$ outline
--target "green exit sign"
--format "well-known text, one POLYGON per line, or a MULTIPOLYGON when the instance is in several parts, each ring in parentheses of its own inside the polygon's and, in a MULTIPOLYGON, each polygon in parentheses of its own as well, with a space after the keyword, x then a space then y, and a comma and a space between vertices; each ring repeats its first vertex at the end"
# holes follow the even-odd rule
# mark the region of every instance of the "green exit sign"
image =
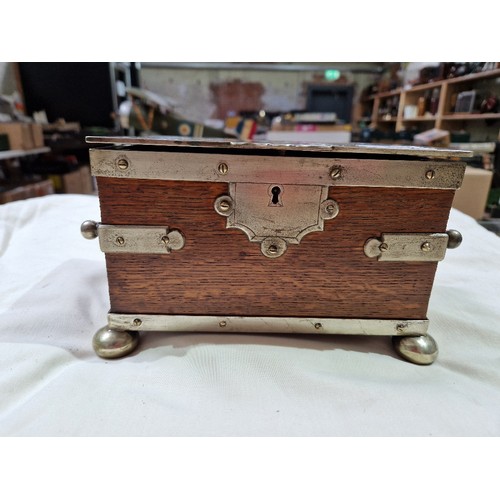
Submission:
POLYGON ((340 76, 340 71, 335 69, 328 69, 326 70, 325 71, 324 76, 326 80, 331 81, 337 80, 340 76))

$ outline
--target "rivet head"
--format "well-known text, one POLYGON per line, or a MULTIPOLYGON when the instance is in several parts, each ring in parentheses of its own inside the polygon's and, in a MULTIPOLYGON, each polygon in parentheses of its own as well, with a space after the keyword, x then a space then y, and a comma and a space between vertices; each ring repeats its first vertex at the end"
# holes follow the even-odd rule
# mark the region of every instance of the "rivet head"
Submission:
POLYGON ((445 233, 447 233, 449 238, 448 241, 447 248, 451 249, 456 248, 461 244, 462 240, 462 236, 460 232, 456 230, 449 230, 445 233))
POLYGON ((338 203, 334 200, 330 199, 326 199, 321 203, 320 208, 320 214, 323 219, 332 219, 336 217, 339 213, 339 207, 338 203))
POLYGON ((396 329, 398 333, 403 333, 406 329, 408 325, 403 323, 399 323, 401 324, 397 324, 396 329))
POLYGON ((129 165, 128 161, 124 158, 120 158, 119 160, 118 158, 117 164, 118 168, 122 170, 126 170, 129 166, 129 165))
POLYGON ((91 220, 85 220, 81 225, 80 230, 83 237, 87 239, 93 239, 97 237, 98 235, 98 226, 96 222, 91 220))
POLYGON ((117 245, 122 246, 124 245, 125 241, 123 237, 119 236, 120 237, 117 237, 115 241, 117 245))
POLYGON ((142 320, 138 318, 135 318, 133 321, 133 326, 138 327, 142 325, 142 320))
POLYGON ((261 250, 264 255, 269 258, 277 258, 284 254, 287 249, 287 245, 286 241, 280 238, 276 237, 268 237, 263 240, 261 244, 261 250))
POLYGON ((318 330, 322 328, 322 324, 320 323, 315 323, 314 327, 316 328, 314 329, 318 329, 318 330))
POLYGON ((340 167, 334 166, 336 167, 333 167, 330 173, 330 177, 333 179, 338 179, 341 175, 342 171, 341 167, 340 167))
POLYGON ((218 172, 222 175, 226 175, 228 172, 228 166, 226 163, 222 162, 218 164, 218 172))
POLYGON ((214 207, 216 212, 226 217, 230 216, 234 208, 234 204, 232 199, 229 195, 224 195, 217 198, 214 203, 214 207))
POLYGON ((429 242, 424 242, 421 246, 421 250, 425 252, 427 252, 431 250, 432 248, 429 242))
POLYGON ((383 243, 379 246, 379 250, 382 252, 385 252, 388 248, 388 247, 387 243, 383 243))
POLYGON ((163 236, 161 240, 166 246, 170 241, 171 240, 167 237, 169 236, 163 236))
POLYGON ((432 179, 435 177, 435 171, 433 170, 428 170, 425 175, 427 179, 431 180, 432 179))
POLYGON ((225 321, 220 321, 219 324, 220 327, 222 328, 227 326, 227 322, 225 321))

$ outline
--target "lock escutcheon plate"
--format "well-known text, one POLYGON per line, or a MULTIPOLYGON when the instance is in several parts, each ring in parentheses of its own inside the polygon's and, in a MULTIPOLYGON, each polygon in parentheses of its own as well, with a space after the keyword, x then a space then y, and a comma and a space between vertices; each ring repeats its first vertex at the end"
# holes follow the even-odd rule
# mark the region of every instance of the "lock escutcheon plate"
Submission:
POLYGON ((337 216, 339 212, 339 205, 333 200, 328 198, 328 186, 304 185, 261 184, 253 183, 229 183, 229 195, 223 195, 215 200, 214 207, 218 214, 227 217, 226 228, 236 228, 242 230, 248 237, 250 241, 261 243, 262 254, 270 258, 275 258, 284 254, 288 244, 299 244, 301 240, 306 234, 316 231, 323 231, 325 219, 331 219, 337 216))

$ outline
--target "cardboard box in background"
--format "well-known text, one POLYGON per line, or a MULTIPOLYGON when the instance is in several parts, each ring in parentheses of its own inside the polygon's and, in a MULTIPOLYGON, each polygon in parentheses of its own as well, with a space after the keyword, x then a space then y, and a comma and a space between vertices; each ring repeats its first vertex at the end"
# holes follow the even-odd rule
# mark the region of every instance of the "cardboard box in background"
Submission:
POLYGON ((9 150, 10 148, 9 138, 8 135, 4 133, 0 133, 0 151, 2 151, 9 150))
POLYGON ((31 130, 33 141, 33 147, 36 148, 40 148, 44 147, 44 141, 43 128, 41 124, 35 123, 31 123, 30 126, 31 126, 31 130))
POLYGON ((50 179, 40 181, 20 186, 1 192, 0 193, 0 204, 42 196, 52 194, 54 193, 54 187, 50 179))
POLYGON ((450 143, 450 135, 449 131, 434 128, 415 135, 413 141, 416 145, 425 146, 444 147, 448 147, 450 143))
POLYGON ((61 175, 50 175, 49 177, 53 183, 57 193, 76 194, 93 194, 94 188, 89 166, 81 166, 77 170, 61 175))
POLYGON ((79 169, 80 171, 82 187, 82 194, 92 194, 95 192, 94 183, 89 166, 83 166, 79 169))
POLYGON ((11 150, 27 150, 34 149, 33 136, 31 125, 30 123, 16 122, 8 122, 4 123, 0 123, 0 133, 8 135, 10 147, 11 150))
POLYGON ((266 140, 272 141, 285 142, 316 143, 342 144, 351 142, 351 131, 343 129, 345 130, 329 131, 315 130, 311 131, 297 130, 289 131, 285 130, 277 131, 268 131, 266 135, 266 140))
POLYGON ((493 176, 493 172, 488 170, 467 166, 463 182, 461 188, 456 191, 452 206, 464 213, 478 220, 484 217, 488 196, 491 186, 493 176))
POLYGON ((7 134, 11 150, 29 150, 44 147, 44 138, 42 125, 34 123, 14 122, 0 122, 0 134, 7 134))

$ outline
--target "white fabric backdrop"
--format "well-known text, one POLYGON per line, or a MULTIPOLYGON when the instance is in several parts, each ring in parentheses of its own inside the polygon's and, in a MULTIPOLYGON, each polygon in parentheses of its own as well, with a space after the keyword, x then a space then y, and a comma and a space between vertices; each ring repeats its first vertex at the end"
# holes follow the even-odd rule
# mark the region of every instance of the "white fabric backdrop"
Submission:
POLYGON ((394 354, 389 337, 305 336, 278 336, 153 333, 143 334, 138 351, 120 360, 102 360, 95 355, 90 344, 93 333, 105 323, 109 304, 104 259, 96 241, 83 240, 78 229, 84 219, 100 220, 97 197, 77 195, 57 195, 0 205, 0 436, 435 436, 500 436, 500 239, 463 214, 453 209, 448 227, 460 230, 465 238, 460 248, 448 252, 444 261, 439 264, 429 308, 430 332, 437 341, 441 352, 435 364, 423 368, 403 361, 394 354))

